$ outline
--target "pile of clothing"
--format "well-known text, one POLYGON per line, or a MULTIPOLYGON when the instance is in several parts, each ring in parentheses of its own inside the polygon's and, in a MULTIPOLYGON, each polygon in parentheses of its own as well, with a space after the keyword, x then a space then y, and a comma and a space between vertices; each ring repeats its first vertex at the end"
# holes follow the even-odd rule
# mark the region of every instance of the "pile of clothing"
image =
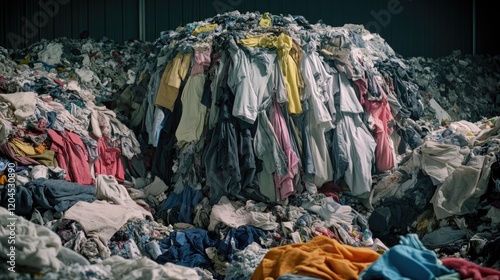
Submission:
MULTIPOLYGON (((126 80, 113 78, 106 84, 107 67, 119 67, 120 51, 91 66, 100 57, 72 40, 69 45, 82 51, 64 56, 58 50, 63 41, 39 43, 13 59, 1 48, 0 59, 7 70, 0 77, 1 122, 0 126, 2 166, 16 165, 16 207, 13 211, 34 236, 48 236, 55 241, 40 243, 41 251, 24 250, 27 260, 45 258, 46 262, 20 261, 18 273, 5 276, 30 278, 34 272, 45 279, 70 278, 131 279, 168 277, 172 279, 272 279, 397 278, 414 274, 414 268, 393 263, 394 257, 422 256, 422 267, 431 277, 468 277, 465 267, 494 275, 498 274, 474 263, 498 268, 500 205, 498 164, 500 117, 473 122, 425 123, 427 112, 410 64, 394 52, 379 35, 369 33, 363 26, 347 24, 341 28, 309 23, 303 17, 240 12, 234 11, 164 32, 153 45, 134 43, 138 55, 126 80), (85 66, 68 72, 56 65, 73 59, 85 66), (119 94, 117 106, 108 103, 109 93, 119 94), (438 259, 455 258, 442 264, 438 259)), ((3 169, 2 205, 7 208, 7 169, 3 169)), ((122 49, 115 46, 108 47, 87 39, 90 44, 107 50, 122 49)), ((9 213, 1 213, 5 224, 9 213)), ((0 249, 1 258, 9 252, 0 249)))
MULTIPOLYGON (((498 115, 498 108, 499 100, 497 96, 500 91, 500 85, 499 81, 500 77, 500 57, 496 56, 476 55, 472 56, 463 54, 459 51, 455 51, 450 55, 445 57, 435 58, 414 57, 407 60, 407 64, 414 70, 414 81, 418 84, 420 94, 425 103, 432 99, 442 107, 449 117, 448 121, 468 120, 473 121, 498 115)), ((435 109, 433 114, 428 114, 435 117, 435 109)))
MULTIPOLYGON (((73 80, 78 81, 81 87, 91 90, 97 104, 103 104, 118 114, 119 119, 127 125, 129 118, 128 112, 130 106, 135 106, 131 100, 126 97, 130 95, 130 89, 136 78, 138 67, 143 64, 151 49, 151 43, 133 40, 119 44, 107 38, 96 40, 91 38, 79 39, 59 38, 51 41, 44 39, 24 49, 10 50, 8 56, 19 65, 27 65, 31 70, 48 72, 61 80, 73 80)), ((6 80, 0 88, 1 92, 15 92, 11 89, 23 81, 12 81, 6 80)), ((7 73, 16 68, 7 66, 3 73, 7 73)), ((6 52, 5 48, 2 52, 6 52)))
POLYGON ((405 119, 418 119, 423 113, 423 105, 419 102, 418 87, 410 78, 411 70, 378 35, 371 34, 360 25, 348 25, 338 28, 319 24, 311 25, 302 17, 282 16, 232 12, 162 33, 155 43, 154 55, 143 68, 134 94, 141 96, 144 101, 131 128, 155 150, 151 173, 168 184, 181 185, 205 192, 213 206, 222 196, 229 195, 266 202, 285 202, 290 195, 300 193, 306 188, 313 192, 327 182, 344 183, 354 196, 367 196, 372 184, 372 166, 379 172, 387 172, 396 166, 396 156, 390 136, 395 128, 406 125, 405 119))

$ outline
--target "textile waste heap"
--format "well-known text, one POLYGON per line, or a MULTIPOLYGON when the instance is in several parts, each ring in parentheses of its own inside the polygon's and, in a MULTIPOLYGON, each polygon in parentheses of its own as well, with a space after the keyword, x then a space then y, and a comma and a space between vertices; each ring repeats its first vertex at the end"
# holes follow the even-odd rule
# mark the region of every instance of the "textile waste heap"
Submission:
MULTIPOLYGON (((164 32, 152 45, 135 42, 127 47, 139 53, 126 72, 119 61, 126 51, 102 51, 101 64, 92 64, 98 50, 83 46, 94 41, 83 41, 81 50, 65 54, 83 63, 71 69, 60 67, 61 60, 43 56, 55 47, 46 41, 29 49, 12 60, 3 48, 0 57, 5 69, 0 76, 0 89, 3 178, 2 205, 8 209, 8 166, 15 165, 16 214, 19 228, 25 228, 17 239, 37 242, 39 250, 33 250, 27 242, 20 242, 17 259, 18 272, 6 276, 31 279, 31 273, 38 273, 37 278, 147 279, 298 279, 378 278, 391 279, 421 275, 424 279, 442 277, 467 278, 473 275, 500 277, 498 270, 499 235, 498 134, 500 119, 494 118, 473 122, 462 120, 441 125, 429 112, 427 100, 422 100, 410 66, 378 34, 372 34, 359 25, 347 24, 341 28, 309 23, 304 17, 239 12, 234 11, 164 32), (99 70, 102 65, 119 69, 119 74, 99 70), (110 94, 119 97, 116 103, 111 102, 110 94)), ((0 257, 8 259, 7 238, 0 238, 0 257)), ((8 224, 9 211, 0 208, 0 222, 8 224)), ((2 227, 1 236, 9 235, 2 227)))

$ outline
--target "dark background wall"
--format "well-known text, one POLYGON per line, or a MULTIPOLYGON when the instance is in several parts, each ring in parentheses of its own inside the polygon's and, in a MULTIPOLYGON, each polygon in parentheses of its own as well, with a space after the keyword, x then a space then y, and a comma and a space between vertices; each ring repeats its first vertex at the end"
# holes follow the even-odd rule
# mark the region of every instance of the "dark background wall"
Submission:
MULTIPOLYGON (((396 51, 406 57, 413 56, 438 57, 448 55, 455 49, 469 54, 473 53, 473 0, 354 0, 348 1, 306 0, 145 0, 145 39, 153 42, 161 31, 172 29, 190 22, 197 21, 231 10, 269 12, 273 14, 283 14, 302 15, 313 24, 320 20, 331 26, 341 26, 347 23, 363 24, 370 31, 379 33, 396 51)), ((26 46, 43 38, 50 39, 61 37, 78 38, 82 32, 87 31, 91 37, 98 38, 105 36, 118 42, 139 38, 139 0, 21 0, 13 1, 1 0, 0 5, 0 45, 9 48, 18 48, 26 46)), ((492 3, 485 0, 476 0, 476 54, 499 54, 499 50, 492 41, 495 27, 492 3)))

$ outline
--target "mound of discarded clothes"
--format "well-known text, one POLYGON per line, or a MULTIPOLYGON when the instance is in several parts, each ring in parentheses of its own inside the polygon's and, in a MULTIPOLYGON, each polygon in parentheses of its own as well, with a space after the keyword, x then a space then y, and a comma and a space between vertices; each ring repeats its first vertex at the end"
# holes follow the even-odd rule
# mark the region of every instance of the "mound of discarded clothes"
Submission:
MULTIPOLYGON (((378 35, 370 33, 360 25, 330 26, 321 23, 311 24, 301 16, 243 13, 234 11, 163 32, 155 43, 136 45, 140 54, 126 83, 113 84, 113 79, 103 87, 117 90, 117 106, 113 110, 99 92, 104 84, 46 66, 59 64, 52 50, 45 53, 35 46, 29 48, 30 60, 24 64, 27 54, 15 56, 0 48, 0 59, 7 70, 0 76, 1 165, 0 258, 9 260, 9 218, 15 219, 20 231, 15 274, 6 262, 1 262, 2 279, 60 279, 64 278, 99 279, 353 279, 440 278, 499 277, 500 172, 499 118, 437 122, 428 118, 430 113, 437 114, 438 103, 432 105, 415 78, 415 69, 378 35), (9 204, 15 196, 16 207, 9 204)), ((84 51, 82 63, 94 52, 84 51)), ((103 61, 110 63, 117 57, 112 54, 103 61)))
MULTIPOLYGON (((78 80, 80 87, 91 90, 97 104, 104 105, 117 113, 120 120, 126 124, 129 119, 128 113, 129 109, 124 107, 128 92, 135 80, 138 67, 143 64, 150 52, 151 44, 146 42, 130 40, 122 44, 118 44, 107 38, 96 40, 90 38, 81 40, 64 38, 59 38, 51 41, 43 40, 23 49, 10 51, 9 56, 16 64, 29 66, 32 70, 49 72, 60 80, 78 80)), ((4 84, 0 91, 5 92, 14 92, 8 89, 9 84, 4 84)), ((9 67, 5 70, 13 70, 14 68, 9 67)))
POLYGON ((434 59, 430 58, 416 57, 407 59, 408 65, 413 69, 415 81, 418 85, 420 94, 423 98, 424 102, 431 102, 428 107, 433 112, 434 118, 442 109, 445 116, 439 120, 439 122, 449 117, 448 121, 468 120, 473 121, 481 120, 483 118, 489 118, 498 115, 498 98, 497 96, 500 91, 500 57, 496 56, 476 55, 464 55, 459 51, 454 51, 451 55, 434 59), (436 105, 436 109, 431 107, 436 105))

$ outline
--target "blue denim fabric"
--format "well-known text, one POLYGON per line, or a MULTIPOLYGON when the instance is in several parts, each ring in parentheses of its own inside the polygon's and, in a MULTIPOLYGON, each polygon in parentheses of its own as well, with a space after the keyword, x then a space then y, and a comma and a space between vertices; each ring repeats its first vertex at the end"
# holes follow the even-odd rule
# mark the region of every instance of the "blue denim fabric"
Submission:
POLYGON ((217 246, 216 245, 218 241, 210 238, 207 231, 202 229, 195 228, 182 231, 174 231, 167 237, 160 242, 160 248, 165 252, 156 259, 156 263, 163 264, 169 262, 188 267, 211 267, 212 263, 205 252, 205 248, 217 246))
POLYGON ((203 197, 203 193, 199 190, 195 190, 189 186, 185 185, 183 190, 181 193, 171 192, 159 210, 159 212, 166 211, 175 208, 179 208, 178 222, 188 223, 192 224, 193 215, 192 215, 194 207, 200 202, 203 197))
POLYGON ((262 230, 258 228, 251 226, 242 226, 237 228, 233 228, 229 230, 224 239, 220 240, 216 247, 220 253, 224 254, 231 263, 234 259, 234 255, 235 253, 244 249, 249 245, 255 242, 262 246, 260 241, 262 237, 267 237, 266 233, 262 230))
MULTIPOLYGON (((31 216, 33 209, 33 199, 32 194, 30 190, 23 186, 17 186, 15 190, 16 191, 15 196, 15 208, 14 212, 16 215, 28 217, 31 216)), ((7 204, 9 204, 8 200, 10 197, 8 194, 7 187, 0 190, 1 207, 2 206, 7 209, 12 208, 7 204)))
POLYGON ((35 207, 43 209, 52 209, 58 212, 64 212, 79 201, 92 202, 96 200, 95 194, 97 189, 93 186, 84 186, 77 183, 65 181, 66 180, 44 179, 36 179, 27 183, 25 186, 32 193, 35 203, 35 207))

